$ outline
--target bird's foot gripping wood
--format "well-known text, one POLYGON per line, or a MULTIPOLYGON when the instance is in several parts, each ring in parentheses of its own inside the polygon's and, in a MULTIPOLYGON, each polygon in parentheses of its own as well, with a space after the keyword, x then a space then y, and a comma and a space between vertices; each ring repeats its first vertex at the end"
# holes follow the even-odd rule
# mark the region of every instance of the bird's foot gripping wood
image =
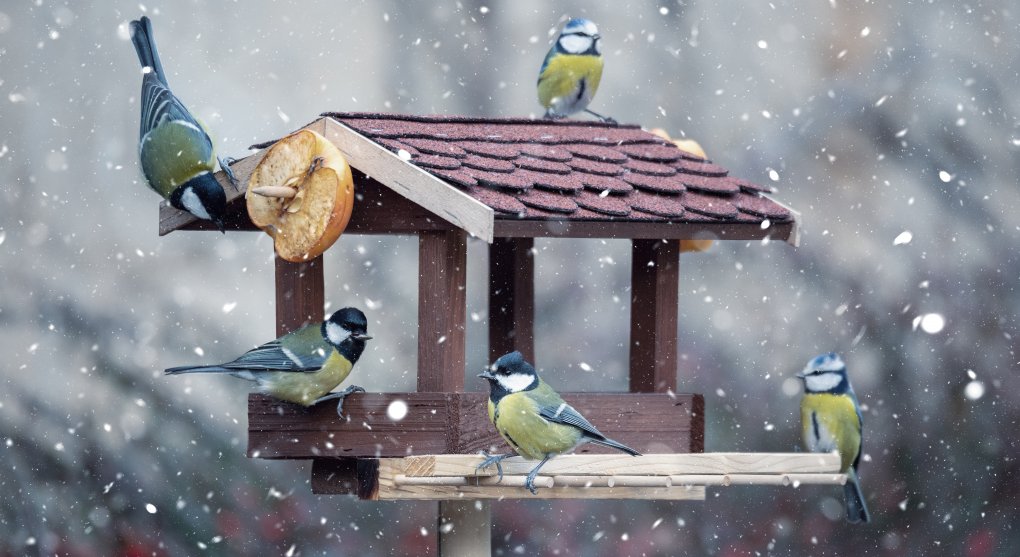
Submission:
POLYGON ((551 459, 553 455, 546 455, 544 459, 529 472, 526 478, 525 487, 534 495, 538 494, 534 484, 535 479, 542 466, 551 459))
POLYGON ((338 400, 337 407, 337 414, 343 419, 343 410, 342 412, 344 398, 350 394, 358 392, 362 393, 366 392, 364 388, 354 385, 350 385, 342 391, 328 394, 315 400, 313 404, 317 404, 329 400, 338 400))
POLYGON ((588 109, 584 109, 584 113, 585 112, 598 118, 601 122, 616 125, 619 123, 616 120, 610 117, 604 116, 588 109))
POLYGON ((227 157, 223 158, 217 157, 218 162, 221 169, 224 173, 233 187, 235 191, 240 191, 238 185, 239 183, 235 175, 230 167, 230 165, 237 161, 232 157, 227 157))
POLYGON ((497 475, 500 482, 503 478, 503 471, 501 461, 507 458, 518 455, 510 453, 499 455, 491 455, 483 451, 482 450, 481 455, 487 457, 476 468, 477 471, 495 465, 497 469, 497 475))

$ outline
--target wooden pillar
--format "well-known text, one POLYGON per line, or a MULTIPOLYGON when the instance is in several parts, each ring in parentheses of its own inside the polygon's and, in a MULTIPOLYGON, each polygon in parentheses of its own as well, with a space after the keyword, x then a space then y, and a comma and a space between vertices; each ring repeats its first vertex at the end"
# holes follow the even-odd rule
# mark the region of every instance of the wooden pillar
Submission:
MULTIPOLYGON (((461 230, 449 231, 424 231, 419 233, 419 293, 418 368, 417 391, 422 392, 463 392, 465 368, 466 278, 466 234, 461 230)), ((475 509, 472 501, 440 501, 438 505, 438 547, 440 557, 488 555, 490 551, 489 539, 491 528, 490 506, 486 503, 481 511, 475 509)))
POLYGON ((656 392, 677 391, 677 338, 678 316, 679 260, 679 241, 673 240, 668 241, 635 239, 632 243, 632 284, 630 350, 630 392, 656 392))
POLYGON ((291 263, 276 256, 275 261, 276 325, 277 336, 281 336, 310 322, 322 320, 324 309, 324 275, 321 255, 304 263, 291 263))
POLYGON ((437 528, 438 532, 438 552, 441 557, 479 557, 491 554, 491 503, 487 500, 452 500, 441 502, 437 528))
POLYGON ((489 363, 509 352, 519 350, 528 361, 534 362, 534 258, 532 253, 534 238, 496 238, 489 248, 488 308, 489 330, 489 363))
POLYGON ((465 358, 466 278, 466 234, 461 230, 449 231, 424 231, 419 234, 419 294, 418 365, 417 388, 418 392, 464 392, 465 358))

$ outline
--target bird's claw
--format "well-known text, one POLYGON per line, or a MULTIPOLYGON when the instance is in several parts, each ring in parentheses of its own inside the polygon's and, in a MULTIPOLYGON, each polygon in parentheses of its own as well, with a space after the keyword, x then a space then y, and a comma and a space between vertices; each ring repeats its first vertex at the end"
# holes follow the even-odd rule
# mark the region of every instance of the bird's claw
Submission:
POLYGON ((534 481, 537 476, 537 471, 528 474, 527 478, 526 476, 525 486, 531 493, 533 495, 537 495, 537 490, 534 484, 534 481))
POLYGON ((344 418, 343 411, 343 404, 345 397, 351 394, 359 392, 362 393, 366 392, 364 388, 354 385, 350 385, 342 391, 328 394, 315 400, 314 404, 335 399, 338 401, 337 406, 337 413, 340 418, 344 418))
POLYGON ((503 480, 503 471, 501 461, 513 455, 511 454, 491 455, 483 451, 481 455, 487 457, 476 467, 476 471, 495 465, 497 469, 498 482, 503 480))
POLYGON ((232 157, 221 158, 217 158, 220 167, 235 190, 239 192, 238 181, 230 166, 232 164, 237 161, 232 157))

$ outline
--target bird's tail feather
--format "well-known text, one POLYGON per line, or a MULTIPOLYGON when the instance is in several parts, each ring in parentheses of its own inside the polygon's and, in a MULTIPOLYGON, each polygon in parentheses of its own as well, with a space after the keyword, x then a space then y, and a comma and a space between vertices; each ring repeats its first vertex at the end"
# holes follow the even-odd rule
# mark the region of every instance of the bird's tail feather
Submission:
POLYGON ((238 370, 229 369, 225 367, 217 365, 213 365, 209 366, 184 366, 169 368, 164 370, 164 374, 168 375, 190 373, 236 373, 238 370))
POLYGON ((641 454, 633 449, 611 439, 605 438, 599 439, 591 437, 590 442, 612 448, 629 454, 633 456, 641 456, 641 454))
POLYGON ((161 64, 153 37, 151 22, 148 17, 143 16, 138 20, 130 22, 131 38, 142 66, 151 68, 157 78, 166 86, 167 82, 161 64))
POLYGON ((847 514, 847 520, 852 523, 866 523, 870 522, 870 514, 866 506, 862 490, 855 470, 852 466, 847 473, 847 481, 844 485, 844 491, 847 514))

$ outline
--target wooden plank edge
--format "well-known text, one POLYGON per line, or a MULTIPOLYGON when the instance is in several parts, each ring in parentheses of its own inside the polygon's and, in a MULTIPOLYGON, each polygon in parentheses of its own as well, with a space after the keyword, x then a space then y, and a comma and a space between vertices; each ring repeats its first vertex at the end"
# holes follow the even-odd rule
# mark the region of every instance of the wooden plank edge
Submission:
MULTIPOLYGON (((542 469, 543 475, 646 475, 731 474, 791 474, 806 473, 839 474, 840 458, 837 453, 671 453, 636 456, 611 454, 591 455, 563 455, 550 460, 542 469)), ((401 473, 411 476, 445 476, 450 477, 491 476, 497 473, 494 466, 479 471, 477 467, 485 458, 479 455, 429 455, 406 457, 392 460, 401 462, 401 473)), ((528 474, 536 463, 518 456, 502 460, 504 475, 528 474)))
POLYGON ((350 164, 411 201, 464 230, 471 235, 492 243, 494 226, 494 210, 451 185, 410 163, 339 121, 325 116, 325 136, 339 148, 348 159, 350 164), (454 200, 454 203, 439 203, 443 198, 454 200))
POLYGON ((499 216, 495 221, 495 237, 544 237, 569 238, 661 239, 691 240, 696 239, 739 240, 760 240, 767 238, 789 242, 796 228, 796 221, 772 224, 769 228, 762 230, 760 223, 750 222, 723 223, 657 222, 626 220, 593 220, 589 221, 560 219, 521 219, 511 216, 499 216))

